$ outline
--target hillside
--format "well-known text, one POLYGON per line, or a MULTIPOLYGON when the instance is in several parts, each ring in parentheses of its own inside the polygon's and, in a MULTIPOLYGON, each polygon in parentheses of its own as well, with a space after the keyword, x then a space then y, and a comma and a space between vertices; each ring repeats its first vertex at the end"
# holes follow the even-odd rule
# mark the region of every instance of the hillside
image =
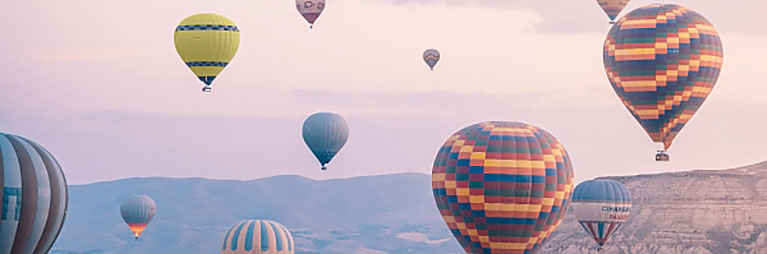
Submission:
POLYGON ((232 224, 244 218, 263 218, 283 222, 294 234, 298 253, 451 253, 460 249, 439 216, 431 194, 429 174, 399 174, 319 181, 296 176, 281 176, 249 181, 153 178, 129 179, 70 187, 70 206, 65 226, 51 253, 90 253, 219 253, 221 237, 232 224), (135 242, 119 214, 119 205, 123 198, 136 193, 145 193, 154 198, 158 207, 157 215, 139 240, 135 242))
MULTIPOLYGON (((750 166, 727 170, 703 170, 673 173, 605 178, 621 181, 631 190, 633 197, 632 213, 629 219, 611 241, 605 253, 713 254, 736 253, 762 254, 767 252, 767 161, 750 166)), ((551 253, 575 254, 593 252, 593 244, 577 223, 573 221, 572 214, 568 214, 567 219, 550 240, 546 250, 551 253)))
MULTIPOLYGON (((399 174, 318 181, 296 176, 283 176, 247 181, 153 178, 129 179, 70 187, 70 208, 63 231, 52 252, 57 254, 92 253, 218 253, 222 235, 232 223, 244 218, 265 218, 282 222, 294 233, 298 253, 461 253, 461 249, 439 216, 431 195, 429 174, 399 174), (147 193, 158 202, 158 214, 140 240, 134 241, 119 215, 118 208, 122 198, 134 193, 147 193)), ((624 182, 632 192, 634 199, 632 215, 608 246, 605 253, 652 253, 675 254, 767 253, 767 195, 767 162, 729 170, 683 172, 608 178, 624 182)), ((594 244, 569 214, 541 253, 594 253, 594 244)))

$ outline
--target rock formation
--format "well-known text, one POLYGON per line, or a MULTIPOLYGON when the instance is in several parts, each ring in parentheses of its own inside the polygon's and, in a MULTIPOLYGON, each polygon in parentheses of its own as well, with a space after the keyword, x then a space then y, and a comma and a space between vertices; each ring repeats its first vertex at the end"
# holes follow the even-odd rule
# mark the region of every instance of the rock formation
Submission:
MULTIPOLYGON (((632 214, 629 219, 605 247, 604 253, 617 254, 645 253, 672 254, 728 254, 732 253, 767 254, 767 162, 728 170, 700 170, 684 172, 618 177, 604 177, 622 182, 631 190, 633 198, 632 214)), ((559 253, 564 254, 597 253, 595 244, 573 218, 569 212, 567 218, 549 241, 542 253, 559 253)))

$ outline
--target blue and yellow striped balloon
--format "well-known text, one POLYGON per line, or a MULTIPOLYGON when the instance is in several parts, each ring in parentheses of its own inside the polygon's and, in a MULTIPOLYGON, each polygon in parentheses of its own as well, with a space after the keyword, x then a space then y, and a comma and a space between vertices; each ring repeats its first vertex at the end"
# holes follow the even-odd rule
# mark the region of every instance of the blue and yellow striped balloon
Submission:
POLYGON ((282 224, 269 220, 244 220, 231 227, 224 237, 223 241, 221 254, 292 254, 295 252, 293 239, 289 230, 282 224))
POLYGON ((205 85, 203 91, 210 91, 210 86, 214 80, 229 63, 237 52, 240 41, 240 34, 239 29, 232 20, 217 14, 206 13, 193 15, 183 20, 177 27, 174 34, 174 40, 177 51, 184 62, 205 85))

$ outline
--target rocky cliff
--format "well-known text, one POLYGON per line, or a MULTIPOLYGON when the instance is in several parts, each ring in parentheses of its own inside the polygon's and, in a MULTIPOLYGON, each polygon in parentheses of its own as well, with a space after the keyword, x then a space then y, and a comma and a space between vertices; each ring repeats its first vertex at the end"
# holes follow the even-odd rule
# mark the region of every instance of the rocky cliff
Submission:
MULTIPOLYGON (((746 253, 751 254, 767 254, 767 162, 749 166, 727 170, 701 170, 684 172, 620 177, 604 177, 622 182, 631 190, 633 197, 633 206, 630 218, 608 243, 604 253, 714 254, 746 253)), ((565 254, 596 253, 596 245, 583 230, 574 219, 571 212, 549 241, 542 253, 560 253, 565 254)))

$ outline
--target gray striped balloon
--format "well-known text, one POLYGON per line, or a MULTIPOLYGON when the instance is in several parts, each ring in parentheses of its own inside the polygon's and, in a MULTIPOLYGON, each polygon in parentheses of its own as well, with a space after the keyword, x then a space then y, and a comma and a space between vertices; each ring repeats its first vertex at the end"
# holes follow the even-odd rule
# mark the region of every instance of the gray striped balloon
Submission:
POLYGON ((308 117, 303 124, 302 133, 304 141, 322 165, 322 170, 327 170, 326 166, 345 144, 348 138, 349 132, 349 128, 344 118, 338 114, 327 112, 319 112, 308 117))
POLYGON ((124 200, 120 207, 121 214, 124 220, 134 234, 135 239, 138 239, 140 235, 151 221, 155 215, 156 211, 156 205, 153 199, 145 195, 133 195, 124 200))
POLYGON ((293 238, 289 230, 282 224, 269 220, 244 220, 231 227, 229 231, 225 234, 222 245, 222 254, 292 254, 295 252, 293 238))
POLYGON ((67 186, 64 174, 55 158, 44 148, 38 144, 22 137, 10 134, 0 133, 0 183, 3 187, 0 191, 3 197, 2 210, 2 220, 0 220, 0 253, 47 253, 57 238, 62 227, 66 214, 68 198, 67 186))

